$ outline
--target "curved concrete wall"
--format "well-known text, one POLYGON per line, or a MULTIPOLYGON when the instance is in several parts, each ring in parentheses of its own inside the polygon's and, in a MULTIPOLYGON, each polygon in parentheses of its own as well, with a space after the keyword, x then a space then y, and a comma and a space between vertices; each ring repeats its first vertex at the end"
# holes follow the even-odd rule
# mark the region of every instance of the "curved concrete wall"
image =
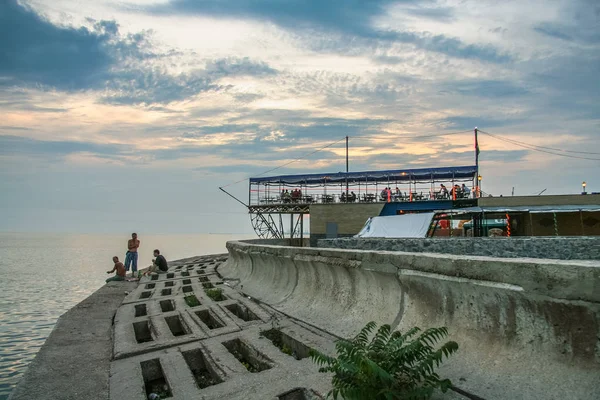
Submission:
POLYGON ((342 336, 353 336, 371 319, 379 323, 390 323, 396 328, 404 330, 413 326, 426 327, 448 326, 453 339, 461 345, 459 353, 446 363, 442 370, 457 386, 488 399, 600 399, 600 268, 597 263, 588 261, 524 260, 397 252, 298 248, 231 242, 227 244, 230 258, 218 271, 226 278, 240 280, 244 292, 286 313, 342 336))

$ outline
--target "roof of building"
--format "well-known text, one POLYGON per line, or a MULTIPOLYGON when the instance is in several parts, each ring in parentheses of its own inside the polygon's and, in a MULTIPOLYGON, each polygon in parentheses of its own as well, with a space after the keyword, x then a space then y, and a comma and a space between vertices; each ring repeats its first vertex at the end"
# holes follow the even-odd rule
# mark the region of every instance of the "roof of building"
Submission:
POLYGON ((290 175, 286 175, 250 178, 250 184, 277 185, 283 184, 294 185, 320 185, 334 183, 351 182, 367 182, 371 183, 378 182, 384 182, 405 183, 418 181, 455 180, 471 180, 476 176, 477 172, 476 166, 455 166, 451 167, 387 170, 372 171, 325 173, 290 175))

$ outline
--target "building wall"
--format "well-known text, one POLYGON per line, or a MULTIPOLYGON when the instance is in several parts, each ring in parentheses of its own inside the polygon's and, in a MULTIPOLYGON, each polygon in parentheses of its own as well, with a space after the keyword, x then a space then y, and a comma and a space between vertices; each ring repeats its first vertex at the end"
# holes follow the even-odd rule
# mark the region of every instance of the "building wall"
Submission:
POLYGON ((327 227, 327 223, 337 223, 337 237, 346 237, 356 235, 364 225, 368 218, 380 215, 382 209, 385 203, 350 203, 348 204, 314 204, 310 206, 310 240, 311 246, 315 246, 318 239, 326 238, 327 227))

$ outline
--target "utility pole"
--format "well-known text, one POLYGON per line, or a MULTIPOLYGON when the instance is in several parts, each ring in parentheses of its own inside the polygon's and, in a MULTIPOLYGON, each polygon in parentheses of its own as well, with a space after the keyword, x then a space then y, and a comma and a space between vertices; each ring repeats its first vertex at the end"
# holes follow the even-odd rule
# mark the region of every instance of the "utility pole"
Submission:
POLYGON ((346 202, 348 202, 348 194, 349 196, 348 189, 348 183, 349 163, 348 144, 349 137, 347 135, 346 137, 346 197, 346 202))
POLYGON ((475 193, 480 197, 480 189, 479 184, 480 186, 479 161, 479 153, 480 153, 478 141, 478 131, 477 127, 475 127, 474 132, 474 139, 475 155, 476 177, 477 189, 475 193))

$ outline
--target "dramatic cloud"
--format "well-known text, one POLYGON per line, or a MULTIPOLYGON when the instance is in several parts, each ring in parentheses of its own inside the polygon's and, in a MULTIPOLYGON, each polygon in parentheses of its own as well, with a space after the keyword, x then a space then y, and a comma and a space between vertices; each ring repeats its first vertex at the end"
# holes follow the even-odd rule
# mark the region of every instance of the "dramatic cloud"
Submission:
POLYGON ((11 84, 47 85, 62 89, 86 89, 100 87, 108 77, 110 69, 122 54, 130 52, 130 47, 136 47, 135 37, 130 38, 125 42, 118 43, 119 38, 117 25, 113 22, 103 21, 94 23, 91 28, 83 27, 77 28, 56 26, 37 14, 27 7, 19 5, 16 0, 7 0, 0 3, 0 77, 4 78, 4 85, 11 84))
MULTIPOLYGON (((152 215, 176 203, 171 231, 191 222, 186 219, 200 208, 207 214, 184 229, 214 230, 224 212, 239 205, 220 194, 217 186, 279 167, 272 174, 339 171, 345 169, 345 136, 350 138, 350 170, 472 164, 474 126, 499 136, 480 135, 480 167, 490 193, 538 193, 545 188, 552 193, 574 192, 585 179, 590 188, 598 186, 600 99, 600 4, 595 0, 500 2, 489 0, 355 0, 340 2, 309 0, 105 0, 83 3, 77 0, 6 0, 0 4, 0 182, 11 197, 0 204, 11 216, 11 229, 30 229, 19 225, 34 207, 39 210, 77 207, 99 226, 104 222, 92 218, 99 209, 106 214, 120 210, 119 200, 105 204, 101 200, 117 194, 138 201, 140 215, 152 215), (164 188, 164 196, 148 200, 147 193, 164 188)), ((237 196, 247 196, 246 184, 229 187, 237 196)))

